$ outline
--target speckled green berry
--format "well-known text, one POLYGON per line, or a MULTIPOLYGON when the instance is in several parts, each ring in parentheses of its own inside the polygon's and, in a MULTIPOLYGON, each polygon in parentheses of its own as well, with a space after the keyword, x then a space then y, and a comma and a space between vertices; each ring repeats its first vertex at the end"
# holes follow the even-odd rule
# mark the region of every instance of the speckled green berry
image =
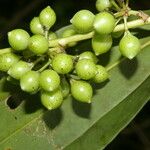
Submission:
POLYGON ((28 47, 30 51, 38 55, 40 55, 46 53, 48 49, 49 45, 48 46, 48 41, 44 36, 40 35, 32 35, 34 36, 30 37, 29 42, 29 46, 28 47))
POLYGON ((39 34, 44 35, 44 29, 40 22, 39 17, 35 17, 31 20, 30 25, 30 29, 33 34, 39 34))
POLYGON ((111 0, 97 0, 96 3, 96 9, 99 11, 108 10, 112 5, 110 1, 111 0))
POLYGON ((53 58, 52 63, 52 67, 57 73, 62 74, 66 74, 70 72, 71 70, 72 72, 73 66, 73 61, 71 56, 63 53, 59 53, 61 54, 58 54, 53 58))
POLYGON ((48 6, 40 12, 39 18, 42 25, 48 30, 53 26, 56 21, 56 15, 53 9, 49 6, 48 6))
POLYGON ((1 55, 0 56, 0 71, 7 72, 10 68, 12 66, 19 61, 20 57, 12 53, 6 53, 1 55))
POLYGON ((52 110, 57 108, 60 107, 63 102, 63 96, 61 91, 60 90, 56 90, 52 92, 50 92, 42 91, 41 94, 41 102, 43 105, 44 106, 49 110, 52 110))
POLYGON ((122 55, 130 59, 132 59, 139 53, 141 49, 141 45, 139 39, 131 34, 132 33, 127 32, 121 40, 119 44, 119 49, 122 55))
POLYGON ((70 22, 71 22, 74 27, 78 33, 86 33, 92 31, 93 27, 93 24, 95 16, 93 13, 88 10, 81 10, 77 12, 73 17, 70 22))
POLYGON ((19 51, 25 50, 28 46, 28 43, 30 36, 25 30, 21 29, 15 29, 9 32, 8 33, 8 41, 10 45, 14 50, 19 51))
POLYGON ((12 77, 19 80, 21 77, 29 71, 30 71, 33 66, 33 64, 32 63, 28 63, 24 61, 21 60, 19 61, 12 66, 8 71, 8 74, 12 77))
POLYGON ((71 80, 71 93, 74 98, 78 101, 86 103, 91 103, 92 96, 93 94, 93 90, 91 86, 88 82, 83 81, 71 80))
POLYGON ((49 69, 45 70, 42 72, 41 71, 39 82, 40 82, 40 86, 43 90, 48 91, 50 92, 55 90, 59 87, 60 83, 60 78, 58 74, 56 74, 58 73, 52 70, 47 70, 49 69))
POLYGON ((100 83, 106 81, 109 77, 108 73, 106 69, 105 67, 104 69, 104 67, 100 65, 96 65, 97 70, 96 73, 96 74, 92 80, 93 81, 96 83, 100 83))
POLYGON ((96 73, 96 66, 94 62, 92 60, 88 59, 81 59, 83 60, 79 60, 76 65, 75 68, 76 73, 81 79, 88 80, 94 77, 96 73))
POLYGON ((79 60, 85 59, 89 59, 93 61, 95 64, 98 62, 98 59, 95 55, 95 54, 90 51, 86 51, 82 53, 79 55, 79 60))
POLYGON ((114 16, 111 14, 107 12, 102 12, 98 14, 95 16, 93 27, 94 26, 95 31, 99 34, 109 34, 114 30, 116 21, 115 20, 114 16))
POLYGON ((94 51, 96 56, 100 55, 101 54, 105 53, 110 50, 110 49, 112 45, 112 39, 111 35, 103 35, 95 34, 93 38, 92 39, 92 45, 93 51, 94 51))
POLYGON ((35 71, 30 71, 28 72, 21 77, 20 80, 20 85, 22 90, 26 92, 32 93, 36 93, 38 91, 39 87, 39 73, 35 71))

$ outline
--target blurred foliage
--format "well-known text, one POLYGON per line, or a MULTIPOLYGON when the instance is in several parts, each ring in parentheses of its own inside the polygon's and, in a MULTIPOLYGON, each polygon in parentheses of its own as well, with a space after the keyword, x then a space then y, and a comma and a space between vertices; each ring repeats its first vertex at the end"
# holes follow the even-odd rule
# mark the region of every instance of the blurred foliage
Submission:
MULTIPOLYGON (((74 13, 81 9, 88 9, 94 12, 95 13, 96 12, 95 7, 95 0, 52 0, 0 0, 0 47, 7 47, 8 43, 7 42, 7 32, 15 28, 23 28, 29 31, 29 23, 31 19, 35 16, 39 16, 38 15, 41 9, 48 5, 50 5, 55 11, 57 15, 57 22, 53 30, 56 30, 63 26, 68 25, 70 20, 74 13)), ((149 106, 150 108, 150 103, 148 103, 129 126, 121 132, 117 138, 105 149, 108 150, 150 150, 150 120, 149 116, 150 112, 149 106)), ((130 0, 130 6, 134 9, 139 9, 141 10, 146 9, 150 9, 150 1, 148 0, 136 1, 138 0, 130 0)))

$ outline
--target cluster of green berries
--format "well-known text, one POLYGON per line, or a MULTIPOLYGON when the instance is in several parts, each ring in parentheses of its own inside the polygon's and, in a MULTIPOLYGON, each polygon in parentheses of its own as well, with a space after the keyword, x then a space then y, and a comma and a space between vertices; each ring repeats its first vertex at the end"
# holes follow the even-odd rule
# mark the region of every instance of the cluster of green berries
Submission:
MULTIPOLYGON (((17 81, 23 91, 33 94, 40 92, 41 98, 41 102, 46 108, 50 110, 58 108, 63 102, 63 99, 67 97, 70 93, 73 97, 73 98, 81 102, 90 103, 92 99, 93 93, 91 82, 98 83, 106 81, 109 77, 107 70, 102 66, 98 64, 98 60, 97 56, 101 54, 106 53, 111 47, 113 42, 112 41, 113 31, 116 25, 116 20, 114 16, 108 10, 111 6, 111 2, 108 0, 97 0, 96 7, 100 12, 95 15, 88 10, 82 10, 76 13, 71 20, 72 25, 71 28, 65 30, 62 34, 62 38, 66 38, 78 34, 84 34, 94 30, 95 33, 92 39, 92 43, 93 51, 86 51, 74 56, 66 53, 65 48, 67 47, 63 47, 63 50, 53 48, 53 52, 49 46, 49 42, 58 38, 57 34, 51 31, 51 27, 53 26, 56 21, 56 17, 55 13, 52 8, 48 6, 40 12, 39 16, 32 19, 30 23, 30 29, 33 34, 31 37, 29 33, 22 29, 15 29, 8 33, 8 41, 11 47, 11 51, 0 55, 0 71, 6 72, 8 75, 7 80, 12 82, 17 81)), ((121 53, 130 59, 137 55, 140 50, 140 45, 139 40, 128 31, 124 35, 120 42, 119 47, 121 53)), ((74 46, 78 43, 74 42, 70 42, 65 46, 70 47, 74 46)))

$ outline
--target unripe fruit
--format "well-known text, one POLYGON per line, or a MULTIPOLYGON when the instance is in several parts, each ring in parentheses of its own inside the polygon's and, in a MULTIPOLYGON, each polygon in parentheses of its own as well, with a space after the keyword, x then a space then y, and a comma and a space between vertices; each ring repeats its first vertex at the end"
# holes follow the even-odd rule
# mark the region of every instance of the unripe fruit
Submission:
POLYGON ((95 64, 98 62, 98 59, 95 55, 95 54, 90 51, 86 51, 82 53, 79 55, 79 60, 85 59, 89 59, 93 61, 95 64))
POLYGON ((91 86, 88 82, 82 81, 71 80, 71 93, 73 97, 77 100, 81 102, 90 103, 91 103, 92 96, 93 94, 93 90, 91 86))
POLYGON ((127 32, 121 40, 119 44, 119 49, 122 55, 130 59, 132 59, 139 53, 141 49, 141 45, 139 39, 131 34, 131 33, 128 32, 128 34, 127 32))
POLYGON ((103 35, 95 34, 93 38, 92 39, 92 46, 93 50, 97 56, 98 55, 105 53, 110 50, 110 49, 112 45, 112 39, 111 35, 103 35))
POLYGON ((50 92, 42 91, 41 94, 41 102, 43 105, 44 106, 49 110, 52 110, 57 108, 60 107, 63 101, 63 99, 62 92, 60 90, 56 90, 52 92, 50 92))
POLYGON ((95 76, 92 80, 93 81, 96 83, 100 83, 106 81, 107 80, 109 76, 107 71, 103 66, 99 65, 95 66, 97 67, 96 75, 95 76))
POLYGON ((79 60, 76 65, 75 68, 75 70, 77 74, 81 79, 88 80, 94 77, 96 72, 96 66, 92 60, 88 59, 81 59, 83 60, 79 60))
MULTIPOLYGON (((70 29, 66 29, 62 34, 63 39, 64 38, 72 36, 78 33, 72 28, 68 28, 70 29)), ((66 45, 69 47, 72 47, 76 45, 78 43, 76 42, 72 42, 66 45)))
POLYGON ((48 41, 44 36, 40 35, 33 35, 29 40, 29 47, 28 45, 29 50, 38 55, 40 55, 46 53, 48 49, 49 45, 48 46, 48 41))
POLYGON ((50 92, 55 90, 59 87, 60 83, 60 78, 58 74, 54 71, 52 70, 47 70, 49 69, 45 70, 42 72, 41 72, 39 81, 40 83, 40 87, 46 91, 49 91, 50 92))
POLYGON ((29 71, 30 71, 33 66, 33 64, 25 62, 26 61, 19 61, 13 65, 8 71, 8 74, 12 77, 19 80, 21 77, 29 71))
POLYGON ((53 59, 52 62, 52 66, 55 71, 60 74, 66 74, 70 72, 73 68, 73 61, 71 56, 66 54, 60 53, 61 54, 57 54, 53 59))
POLYGON ((66 98, 69 94, 70 90, 70 86, 66 79, 64 78, 61 79, 60 88, 62 92, 63 98, 66 98))
POLYGON ((95 16, 93 13, 88 10, 81 10, 77 12, 73 17, 70 22, 72 23, 75 28, 77 32, 82 33, 86 33, 92 31, 93 27, 93 24, 95 16))
POLYGON ((26 92, 33 93, 37 92, 39 88, 39 73, 35 71, 30 71, 28 72, 21 77, 20 80, 20 85, 22 90, 26 92))
POLYGON ((41 11, 39 17, 41 23, 45 28, 46 26, 47 31, 48 30, 53 26, 56 21, 56 15, 53 9, 49 6, 47 7, 41 11))
POLYGON ((2 55, 0 55, 0 71, 2 71, 7 72, 10 68, 12 66, 19 61, 20 58, 18 58, 20 57, 12 53, 6 53, 2 55))
POLYGON ((33 34, 39 34, 44 35, 44 29, 40 22, 39 17, 35 17, 31 20, 30 25, 30 29, 33 34))
POLYGON ((111 34, 113 38, 119 38, 123 35, 124 31, 121 31, 117 32, 112 32, 112 34, 111 34))
POLYGON ((48 37, 49 40, 53 40, 57 39, 57 37, 56 33, 50 31, 48 37))
POLYGON ((96 3, 96 9, 99 11, 108 10, 108 7, 109 9, 112 5, 110 1, 111 0, 97 0, 96 3))
POLYGON ((115 26, 115 21, 116 23, 114 16, 107 12, 102 12, 98 14, 95 16, 93 27, 94 26, 95 31, 99 34, 109 34, 114 30, 115 26))
POLYGON ((10 45, 14 50, 19 51, 25 50, 28 46, 28 43, 30 36, 25 30, 21 29, 17 29, 13 30, 9 32, 8 33, 8 40, 10 45))

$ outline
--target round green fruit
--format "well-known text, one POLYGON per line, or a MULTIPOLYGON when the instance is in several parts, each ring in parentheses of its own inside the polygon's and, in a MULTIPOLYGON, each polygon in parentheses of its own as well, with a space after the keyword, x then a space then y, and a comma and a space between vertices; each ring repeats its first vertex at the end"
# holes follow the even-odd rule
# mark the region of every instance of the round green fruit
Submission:
POLYGON ((33 93, 37 92, 39 88, 39 73, 35 71, 30 71, 28 72, 21 77, 20 80, 20 85, 22 90, 26 92, 33 93))
POLYGON ((1 55, 0 56, 0 71, 7 72, 10 68, 12 66, 19 61, 20 57, 12 53, 6 53, 1 55))
POLYGON ((50 31, 48 37, 49 40, 53 40, 57 39, 57 34, 54 32, 50 31))
POLYGON ((71 56, 63 53, 59 53, 61 54, 57 54, 53 59, 52 62, 52 66, 55 71, 60 74, 66 74, 70 72, 71 70, 72 72, 73 66, 73 61, 71 56))
POLYGON ((98 59, 95 55, 95 54, 90 51, 86 51, 82 53, 79 55, 79 60, 85 59, 89 59, 93 61, 95 64, 98 62, 98 59))
POLYGON ((96 56, 100 55, 101 54, 105 53, 110 50, 110 49, 112 45, 112 39, 111 35, 103 35, 95 34, 93 38, 92 39, 92 46, 94 53, 95 51, 96 56))
POLYGON ((96 8, 99 12, 100 11, 108 10, 112 5, 110 1, 111 0, 97 0, 96 3, 96 8))
POLYGON ((121 40, 119 44, 119 49, 122 55, 130 59, 132 59, 139 53, 141 49, 141 45, 139 39, 131 34, 131 33, 128 32, 128 34, 127 32, 121 40))
POLYGON ((81 10, 77 12, 73 17, 70 22, 71 22, 73 26, 76 30, 78 33, 86 33, 92 31, 93 27, 93 24, 95 16, 93 13, 88 10, 81 10))
POLYGON ((33 64, 29 63, 26 62, 21 60, 22 61, 19 61, 12 66, 8 71, 8 74, 15 79, 19 79, 18 80, 25 74, 29 71, 30 71, 33 66, 33 64))
POLYGON ((100 65, 96 65, 97 70, 96 73, 95 77, 91 80, 94 81, 96 83, 100 83, 106 81, 109 77, 108 73, 106 69, 105 67, 104 69, 104 67, 100 65))
POLYGON ((8 33, 8 41, 10 45, 14 50, 19 51, 25 50, 28 46, 28 44, 30 36, 25 30, 21 29, 17 29, 13 30, 9 32, 8 33))
POLYGON ((61 91, 60 90, 56 90, 52 92, 50 92, 42 91, 41 94, 41 102, 43 105, 44 106, 49 110, 52 110, 57 108, 60 107, 63 102, 63 96, 61 91))
POLYGON ((93 27, 94 26, 95 31, 99 34, 109 34, 114 30, 116 21, 115 20, 114 16, 111 14, 107 12, 102 12, 98 14, 95 16, 93 27))
POLYGON ((38 55, 40 55, 46 53, 48 49, 49 45, 48 46, 48 41, 44 36, 40 35, 33 35, 29 40, 29 46, 28 47, 30 51, 38 55))
POLYGON ((76 73, 81 79, 88 80, 94 77, 96 73, 96 66, 94 62, 92 60, 88 59, 81 59, 83 60, 79 60, 76 65, 75 68, 76 73))
POLYGON ((55 90, 59 87, 60 83, 60 78, 58 74, 56 74, 58 73, 52 70, 47 70, 49 69, 45 70, 42 72, 41 71, 39 82, 40 82, 40 86, 43 90, 48 91, 50 92, 55 90))
POLYGON ((53 26, 56 21, 56 15, 53 9, 49 6, 47 7, 40 12, 39 19, 42 25, 48 30, 53 26))
POLYGON ((73 97, 77 100, 81 102, 90 103, 91 103, 92 96, 93 94, 93 90, 91 86, 88 82, 83 81, 71 80, 71 93, 73 97))
POLYGON ((31 20, 30 25, 30 29, 33 34, 37 34, 44 35, 44 29, 40 22, 39 17, 35 17, 31 20))

